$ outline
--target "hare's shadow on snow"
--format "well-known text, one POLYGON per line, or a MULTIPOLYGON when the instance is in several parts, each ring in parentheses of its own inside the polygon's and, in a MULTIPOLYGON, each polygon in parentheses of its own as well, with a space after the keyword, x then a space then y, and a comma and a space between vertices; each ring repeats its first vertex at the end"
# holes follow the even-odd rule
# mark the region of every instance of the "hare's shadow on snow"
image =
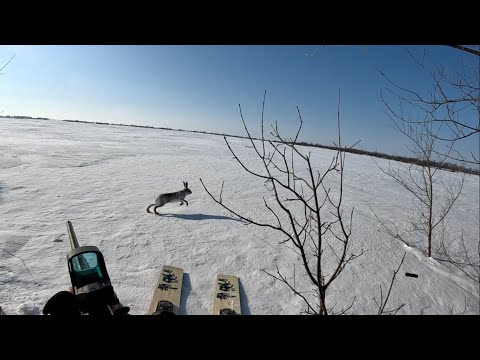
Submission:
POLYGON ((161 213, 157 216, 168 217, 172 217, 187 220, 231 220, 240 222, 245 224, 249 224, 246 221, 239 219, 231 217, 225 216, 216 215, 200 214, 163 214, 161 213))

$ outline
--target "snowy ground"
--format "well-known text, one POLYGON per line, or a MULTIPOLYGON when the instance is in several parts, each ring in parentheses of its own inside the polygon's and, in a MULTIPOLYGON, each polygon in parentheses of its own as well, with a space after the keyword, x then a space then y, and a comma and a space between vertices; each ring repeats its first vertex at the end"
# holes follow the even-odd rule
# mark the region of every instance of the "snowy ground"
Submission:
MULTIPOLYGON (((277 245, 280 240, 275 232, 238 221, 211 200, 200 184, 200 177, 216 195, 225 180, 224 201, 243 214, 260 219, 267 219, 261 196, 270 196, 262 182, 249 175, 232 159, 222 137, 184 132, 54 121, 9 119, 1 118, 0 124, 0 307, 8 314, 40 314, 49 297, 70 286, 66 261, 69 244, 65 221, 72 220, 80 245, 95 245, 103 252, 113 285, 123 304, 131 307, 131 314, 146 314, 162 264, 182 267, 185 271, 181 313, 190 315, 212 313, 214 280, 217 273, 236 274, 241 282, 242 309, 244 314, 300 314, 305 304, 283 284, 263 273, 262 268, 273 272, 276 265, 291 278, 296 263, 296 286, 308 290, 309 285, 302 273, 298 257, 288 247, 277 245), (193 194, 187 197, 189 207, 170 204, 159 210, 165 215, 160 217, 145 212, 159 193, 182 190, 182 181, 187 181, 193 194)), ((405 250, 407 255, 393 288, 389 307, 407 304, 398 314, 448 314, 452 311, 479 314, 479 290, 477 284, 453 268, 431 259, 380 232, 369 205, 381 216, 395 222, 400 228, 405 227, 410 198, 402 189, 380 171, 370 157, 347 154, 345 176, 344 203, 347 209, 355 207, 352 250, 363 248, 365 254, 354 261, 334 283, 327 295, 327 303, 339 309, 349 305, 356 296, 351 314, 376 314, 374 297, 379 298, 379 286, 386 290, 405 250), (405 272, 420 274, 418 278, 404 277, 405 272)), ((463 192, 448 219, 450 233, 456 237, 463 229, 466 242, 474 256, 479 237, 479 176, 467 175, 463 192)), ((231 143, 243 159, 253 162, 253 156, 243 139, 230 139, 231 143)), ((315 163, 323 167, 334 152, 309 147, 315 163)), ((387 160, 376 160, 383 165, 389 164, 387 160)))

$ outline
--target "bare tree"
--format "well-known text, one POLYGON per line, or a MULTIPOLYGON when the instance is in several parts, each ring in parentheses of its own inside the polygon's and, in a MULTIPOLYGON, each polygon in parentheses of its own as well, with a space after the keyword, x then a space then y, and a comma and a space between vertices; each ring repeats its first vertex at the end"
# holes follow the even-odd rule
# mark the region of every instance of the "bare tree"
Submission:
POLYGON ((480 149, 475 153, 466 154, 452 147, 453 143, 462 144, 466 138, 473 138, 478 141, 480 133, 480 52, 472 48, 459 45, 449 45, 466 56, 461 58, 457 71, 443 66, 427 66, 425 50, 421 58, 413 55, 408 49, 408 54, 432 81, 432 91, 425 94, 400 85, 388 77, 384 72, 380 70, 381 75, 388 81, 387 94, 395 96, 400 102, 398 107, 393 106, 382 93, 382 100, 387 106, 389 112, 398 122, 402 122, 408 126, 414 124, 423 124, 430 131, 429 135, 442 142, 443 146, 436 149, 439 156, 446 156, 450 160, 460 161, 471 164, 480 165, 480 149), (417 111, 422 115, 415 119, 407 118, 403 112, 405 105, 411 110, 417 111))
MULTIPOLYGON (((455 149, 456 144, 467 138, 480 135, 480 51, 454 44, 453 47, 466 54, 470 63, 463 58, 460 64, 460 70, 453 74, 441 65, 433 69, 425 62, 426 54, 420 60, 407 50, 408 54, 414 61, 433 81, 433 91, 427 96, 396 84, 382 72, 381 73, 388 81, 387 93, 396 97, 399 101, 399 106, 395 106, 382 94, 381 98, 396 129, 412 143, 408 148, 423 166, 415 165, 404 166, 399 164, 397 169, 380 169, 394 179, 413 196, 412 216, 410 222, 412 232, 419 233, 427 238, 427 255, 432 257, 432 245, 436 232, 439 241, 443 244, 446 229, 442 226, 448 213, 462 191, 464 179, 463 174, 459 180, 453 180, 453 175, 448 176, 448 182, 441 181, 447 176, 438 171, 438 167, 443 165, 448 160, 457 160, 479 165, 479 155, 471 153, 471 160, 465 160, 465 156, 455 149), (413 115, 407 113, 407 109, 417 112, 413 115)), ((381 221, 384 231, 390 235, 410 245, 404 234, 399 234, 398 229, 394 229, 385 221, 381 221)))
MULTIPOLYGON (((420 234, 426 238, 427 257, 432 257, 432 245, 436 230, 443 222, 463 189, 464 175, 459 175, 461 179, 455 179, 453 175, 447 176, 447 181, 443 181, 447 174, 438 171, 449 155, 451 148, 445 154, 440 156, 436 150, 436 143, 438 139, 432 131, 432 123, 405 124, 407 122, 398 122, 396 117, 391 117, 398 130, 409 139, 411 144, 407 147, 423 165, 410 164, 406 165, 398 163, 396 167, 383 168, 374 160, 381 171, 392 178, 413 196, 410 220, 410 232, 420 234)), ((399 234, 398 229, 393 230, 391 224, 387 226, 387 221, 380 219, 375 215, 380 221, 386 233, 410 245, 412 244, 405 239, 405 235, 399 234)))
MULTIPOLYGON (((263 197, 263 202, 266 209, 272 216, 273 221, 269 223, 256 220, 241 214, 222 200, 223 184, 218 198, 212 195, 200 178, 200 180, 206 191, 213 200, 232 214, 251 224, 272 229, 282 237, 280 244, 292 244, 294 250, 300 257, 307 275, 314 288, 313 300, 310 292, 302 292, 290 283, 277 267, 277 274, 266 273, 285 284, 297 295, 302 298, 307 306, 306 313, 324 315, 333 314, 332 309, 328 307, 326 298, 328 288, 350 262, 363 253, 353 254, 350 250, 352 229, 353 207, 350 212, 348 224, 343 211, 343 182, 345 162, 345 152, 341 152, 340 115, 340 91, 337 115, 338 131, 338 150, 325 171, 321 172, 313 168, 311 154, 304 154, 297 142, 303 123, 300 111, 297 106, 299 125, 295 138, 284 138, 280 133, 276 122, 270 133, 274 140, 265 139, 264 122, 265 92, 263 102, 261 120, 261 137, 257 143, 248 130, 239 104, 240 115, 251 146, 261 164, 264 171, 256 171, 239 158, 225 136, 224 139, 230 152, 243 169, 253 176, 265 182, 265 186, 271 194, 270 198, 263 197), (337 189, 336 195, 326 183, 327 176, 335 181, 337 189), (306 170, 307 176, 303 177, 299 175, 301 170, 306 170)), ((337 313, 345 313, 351 306, 337 313)))

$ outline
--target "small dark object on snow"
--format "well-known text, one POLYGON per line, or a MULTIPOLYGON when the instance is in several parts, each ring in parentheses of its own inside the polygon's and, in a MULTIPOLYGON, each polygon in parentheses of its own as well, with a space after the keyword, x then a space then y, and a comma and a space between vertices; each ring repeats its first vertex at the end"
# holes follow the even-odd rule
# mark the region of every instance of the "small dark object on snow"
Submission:
POLYGON ((405 276, 418 278, 418 274, 406 273, 405 272, 405 276))

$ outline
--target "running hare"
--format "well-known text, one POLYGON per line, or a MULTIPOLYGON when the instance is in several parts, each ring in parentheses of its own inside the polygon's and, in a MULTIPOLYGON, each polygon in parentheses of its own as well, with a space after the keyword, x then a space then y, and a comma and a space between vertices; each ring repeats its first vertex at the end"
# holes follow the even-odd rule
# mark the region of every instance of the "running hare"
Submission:
POLYGON ((148 206, 146 210, 149 214, 150 213, 149 209, 154 206, 153 210, 155 214, 160 215, 156 210, 157 208, 162 206, 168 203, 175 202, 179 202, 182 206, 184 201, 188 207, 188 202, 184 198, 193 192, 188 188, 188 182, 183 182, 184 186, 184 189, 180 191, 171 193, 163 193, 157 196, 155 203, 148 206))

